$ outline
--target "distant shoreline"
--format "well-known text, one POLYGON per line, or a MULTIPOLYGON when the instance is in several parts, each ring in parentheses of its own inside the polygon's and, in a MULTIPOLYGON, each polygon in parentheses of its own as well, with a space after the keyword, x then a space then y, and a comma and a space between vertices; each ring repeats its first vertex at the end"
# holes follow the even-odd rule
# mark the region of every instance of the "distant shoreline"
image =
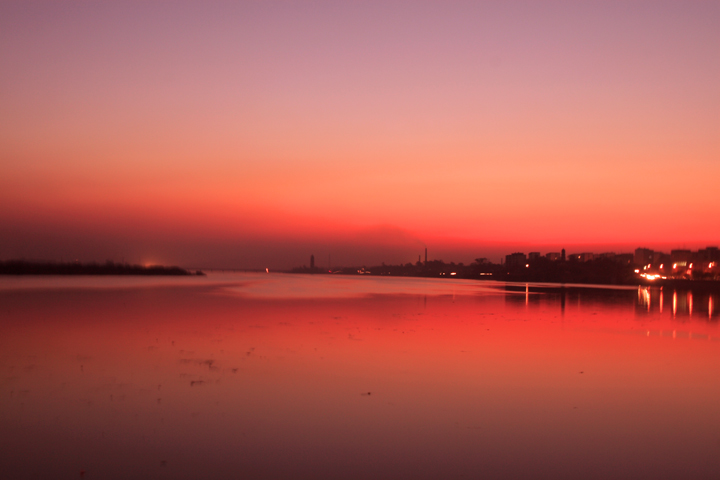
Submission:
POLYGON ((664 278, 649 279, 639 276, 632 265, 620 264, 608 259, 597 259, 585 262, 573 261, 552 261, 541 259, 522 266, 514 267, 487 263, 483 264, 475 263, 468 265, 451 263, 447 264, 439 260, 423 263, 400 265, 383 265, 367 267, 336 267, 333 272, 317 268, 297 267, 287 272, 293 274, 342 275, 404 278, 409 277, 449 279, 461 279, 518 283, 542 283, 555 285, 559 288, 566 288, 566 284, 637 287, 664 287, 670 289, 720 292, 720 280, 705 278, 692 279, 664 278))
POLYGON ((0 261, 0 275, 24 276, 29 275, 54 275, 75 276, 79 275, 100 276, 185 276, 206 275, 201 271, 191 271, 175 266, 161 266, 157 265, 151 266, 132 265, 107 262, 103 264, 70 262, 69 263, 35 262, 20 260, 0 261))

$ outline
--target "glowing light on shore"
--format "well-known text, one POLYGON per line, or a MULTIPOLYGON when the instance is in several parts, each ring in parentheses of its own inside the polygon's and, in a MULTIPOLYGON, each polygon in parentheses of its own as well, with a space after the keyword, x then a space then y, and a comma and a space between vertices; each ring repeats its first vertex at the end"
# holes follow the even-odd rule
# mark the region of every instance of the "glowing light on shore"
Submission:
POLYGON ((647 279, 648 280, 655 280, 659 278, 664 279, 668 278, 666 276, 662 276, 658 274, 651 274, 641 273, 640 276, 647 279))

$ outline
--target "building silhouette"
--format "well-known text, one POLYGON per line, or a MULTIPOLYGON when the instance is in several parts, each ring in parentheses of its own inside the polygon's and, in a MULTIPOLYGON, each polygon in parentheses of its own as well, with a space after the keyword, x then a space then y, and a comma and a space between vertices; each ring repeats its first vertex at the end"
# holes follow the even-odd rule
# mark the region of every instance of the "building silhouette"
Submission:
POLYGON ((507 268, 521 267, 520 266, 524 267, 526 264, 526 255, 521 252, 517 252, 505 256, 505 261, 507 268))
POLYGON ((640 247, 635 250, 634 259, 634 263, 637 265, 644 265, 649 264, 653 262, 654 252, 653 250, 646 248, 640 247))

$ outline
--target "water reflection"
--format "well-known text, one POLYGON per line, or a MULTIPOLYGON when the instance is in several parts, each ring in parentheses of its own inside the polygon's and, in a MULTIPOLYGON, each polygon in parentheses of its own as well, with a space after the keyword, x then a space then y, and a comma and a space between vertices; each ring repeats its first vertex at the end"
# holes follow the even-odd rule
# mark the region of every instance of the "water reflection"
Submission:
POLYGON ((0 290, 0 467, 5 478, 80 478, 142 478, 714 478, 720 466, 720 414, 717 409, 720 336, 712 308, 715 298, 695 293, 692 315, 686 293, 624 289, 560 288, 544 285, 394 281, 383 296, 382 283, 348 279, 313 298, 312 290, 330 279, 273 277, 240 276, 232 285, 213 281, 180 287, 98 288, 0 290), (673 298, 674 308, 661 310, 662 303, 673 298))
POLYGON ((656 287, 632 287, 607 289, 578 286, 561 286, 525 283, 527 284, 505 284, 495 287, 506 292, 504 300, 507 305, 523 305, 528 309, 537 309, 557 307, 561 314, 565 313, 566 305, 573 305, 575 310, 585 310, 595 308, 621 308, 632 309, 636 314, 657 320, 665 314, 682 321, 693 319, 699 321, 718 321, 718 313, 715 307, 718 300, 718 294, 710 292, 697 292, 673 289, 669 290, 669 301, 665 289, 656 287))
POLYGON ((527 308, 557 307, 561 312, 565 311, 566 305, 573 305, 575 310, 583 310, 595 307, 612 308, 625 306, 629 308, 634 305, 635 287, 609 289, 583 286, 564 286, 541 284, 511 284, 507 283, 495 287, 505 292, 505 302, 509 305, 517 305, 524 304, 527 308))
MULTIPOLYGON (((671 308, 670 313, 672 317, 683 321, 692 319, 697 320, 703 320, 715 322, 718 321, 718 315, 714 308, 718 295, 714 293, 704 292, 680 291, 673 289, 670 294, 671 296, 671 308)), ((664 303, 666 300, 665 292, 663 288, 643 287, 638 287, 637 292, 637 302, 636 304, 638 313, 645 313, 649 315, 663 315, 665 307, 664 303)))

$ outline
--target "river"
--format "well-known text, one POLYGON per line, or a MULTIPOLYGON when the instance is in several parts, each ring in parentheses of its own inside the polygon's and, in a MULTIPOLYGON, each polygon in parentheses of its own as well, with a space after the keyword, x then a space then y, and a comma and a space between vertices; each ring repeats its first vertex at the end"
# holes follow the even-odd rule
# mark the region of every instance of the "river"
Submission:
POLYGON ((647 288, 566 287, 454 280, 266 274, 211 273, 206 277, 177 278, 95 277, 2 277, 0 284, 0 469, 9 479, 245 478, 262 479, 609 478, 716 478, 720 468, 720 340, 718 295, 647 288))

